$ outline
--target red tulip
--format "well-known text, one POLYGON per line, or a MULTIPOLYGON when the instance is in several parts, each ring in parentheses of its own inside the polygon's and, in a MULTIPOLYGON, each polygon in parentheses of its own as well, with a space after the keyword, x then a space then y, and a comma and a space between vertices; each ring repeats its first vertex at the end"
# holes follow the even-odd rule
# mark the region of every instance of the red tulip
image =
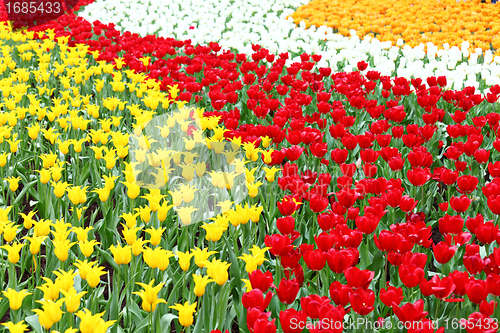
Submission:
POLYGON ((357 67, 359 71, 363 71, 367 69, 368 65, 369 64, 364 61, 361 61, 357 63, 357 67))
POLYGON ((450 200, 450 204, 453 210, 459 213, 461 213, 465 212, 469 208, 471 201, 465 194, 460 197, 451 197, 450 200))
POLYGON ((455 216, 445 215, 445 216, 439 219, 439 229, 442 234, 450 234, 457 235, 461 233, 463 229, 464 224, 464 220, 459 216, 455 216))
POLYGON ((433 248, 434 256, 437 262, 441 264, 445 264, 449 262, 454 255, 455 255, 457 248, 456 246, 449 246, 449 244, 445 242, 442 241, 436 245, 433 245, 433 248))
MULTIPOLYGON (((429 287, 431 292, 436 298, 443 299, 449 296, 454 290, 456 286, 455 285, 452 277, 444 277, 441 279, 435 274, 430 281, 424 279, 420 285, 421 290, 429 287)), ((429 296, 430 294, 427 295, 423 293, 424 295, 429 296)))
POLYGON ((494 225, 493 221, 489 221, 484 223, 479 224, 475 230, 475 233, 479 241, 484 244, 490 244, 496 240, 499 230, 499 226, 494 225))
POLYGON ((388 286, 387 289, 381 289, 380 292, 380 299, 385 305, 389 307, 398 306, 404 298, 402 288, 397 288, 392 286, 388 286))
POLYGON ((348 285, 354 288, 367 288, 370 284, 374 277, 375 272, 368 270, 361 270, 356 267, 348 267, 344 272, 348 285))
POLYGON ((421 299, 413 303, 407 303, 402 306, 394 306, 393 309, 394 313, 398 318, 398 319, 404 323, 415 322, 419 321, 427 316, 428 312, 423 311, 424 309, 424 301, 421 299))
POLYGON ((459 192, 465 194, 469 194, 473 192, 476 188, 479 182, 478 178, 470 175, 463 175, 465 176, 460 176, 457 180, 457 188, 459 192))
POLYGON ((417 186, 421 186, 425 184, 430 178, 429 170, 420 168, 415 168, 408 171, 407 174, 408 179, 412 185, 417 186))
POLYGON ((352 163, 350 164, 346 164, 344 163, 339 165, 341 171, 344 176, 350 177, 352 178, 356 171, 356 164, 352 163))
POLYGON ((303 255, 304 260, 308 268, 315 271, 319 271, 322 270, 326 263, 326 254, 321 249, 317 249, 317 250, 308 251, 305 253, 303 255))
POLYGON ((313 294, 313 295, 308 296, 306 297, 302 297, 300 301, 302 309, 307 315, 309 317, 313 319, 318 319, 319 317, 319 313, 320 309, 323 305, 328 304, 330 303, 330 299, 326 296, 321 297, 313 294))
POLYGON ((323 211, 328 207, 329 203, 328 199, 323 197, 319 195, 312 195, 310 201, 310 208, 313 212, 318 213, 323 211))
POLYGON ((466 294, 465 287, 468 283, 469 279, 469 274, 466 272, 455 271, 450 274, 450 275, 453 279, 456 286, 454 293, 462 296, 466 294))
POLYGON ((468 255, 466 252, 463 257, 463 262, 466 269, 471 275, 480 274, 483 269, 484 265, 484 261, 480 256, 479 254, 468 255))
POLYGON ((486 316, 491 316, 493 315, 495 310, 497 307, 497 302, 492 300, 493 301, 488 302, 485 300, 481 302, 479 308, 481 313, 486 316))
POLYGON ((281 217, 276 220, 276 224, 278 229, 282 235, 288 235, 292 233, 294 231, 295 227, 295 219, 291 216, 284 216, 286 217, 281 217))
POLYGON ((492 212, 492 213, 496 215, 500 215, 500 195, 494 195, 496 196, 491 196, 487 198, 487 203, 488 207, 492 212))
POLYGON ((278 287, 276 290, 276 292, 281 303, 288 304, 292 304, 295 300, 300 288, 299 284, 295 278, 291 280, 283 278, 280 282, 278 287))
POLYGON ((362 166, 364 174, 368 178, 374 178, 378 170, 378 168, 376 165, 372 164, 365 164, 362 166))
POLYGON ((389 166, 390 167, 392 171, 401 171, 404 165, 404 159, 400 156, 396 156, 391 158, 390 158, 388 162, 389 166))
POLYGON ((471 233, 475 234, 475 231, 480 224, 484 223, 484 219, 482 215, 480 214, 478 214, 475 218, 469 217, 465 223, 467 228, 471 233))
POLYGON ((344 189, 339 192, 335 192, 338 201, 343 207, 348 208, 352 207, 357 199, 358 197, 358 193, 351 189, 344 189))
POLYGON ((287 158, 291 161, 295 161, 299 159, 302 154, 304 150, 304 148, 295 145, 291 147, 286 149, 285 153, 287 158))
POLYGON ((259 311, 264 311, 268 306, 270 304, 271 300, 274 295, 271 291, 267 292, 265 299, 263 292, 258 289, 252 289, 252 290, 243 294, 242 298, 242 302, 243 306, 247 309, 255 308, 261 310, 259 311))
POLYGON ((352 207, 348 209, 348 214, 347 219, 350 220, 355 220, 358 215, 359 217, 359 207, 352 207))
POLYGON ((490 274, 487 278, 488 289, 489 293, 495 296, 500 296, 500 275, 496 274, 490 274))
POLYGON ((249 330, 256 333, 258 332, 275 333, 277 329, 275 322, 276 319, 274 319, 270 322, 266 319, 258 319, 254 324, 252 329, 249 330))
MULTIPOLYGON (((498 267, 499 265, 500 267, 500 248, 496 247, 494 250, 494 255, 495 261, 498 267)), ((498 244, 498 239, 497 242, 498 244)))
POLYGON ((325 252, 327 252, 332 249, 335 244, 336 240, 334 235, 324 232, 317 236, 314 236, 315 242, 318 248, 325 252))
POLYGON ((404 264, 400 266, 399 267, 399 276, 401 280, 402 283, 408 288, 412 288, 418 286, 424 277, 424 273, 423 269, 413 264, 404 264))
POLYGON ((447 212, 449 205, 449 203, 447 202, 443 202, 445 203, 441 203, 438 205, 441 211, 443 212, 447 212))
POLYGON ((500 177, 500 161, 496 161, 496 162, 488 164, 488 171, 491 176, 495 178, 500 177))
POLYGON ((269 271, 268 271, 264 273, 262 271, 258 270, 254 270, 253 272, 248 274, 251 285, 253 289, 260 289, 263 293, 267 291, 270 287, 275 287, 273 282, 274 282, 273 276, 271 272, 269 271))
POLYGON ((285 311, 281 311, 279 315, 279 319, 282 329, 284 333, 301 333, 304 329, 307 323, 307 315, 302 311, 298 311, 292 308, 285 311))
MULTIPOLYGON (((247 326, 250 331, 253 331, 256 323, 258 321, 268 321, 268 319, 271 314, 271 312, 266 313, 256 308, 251 308, 247 310, 247 321, 246 319, 247 326)), ((260 322, 258 326, 262 325, 260 322)))
POLYGON ((461 327, 465 329, 468 333, 493 333, 498 331, 499 326, 497 320, 488 317, 479 312, 474 312, 468 316, 468 319, 460 319, 461 327))
POLYGON ((282 215, 291 215, 298 209, 298 205, 294 200, 287 198, 289 199, 283 199, 282 201, 278 201, 277 204, 278 209, 282 215))
POLYGON ((485 149, 479 149, 474 152, 474 157, 478 163, 482 164, 488 162, 490 155, 490 151, 485 149))
POLYGON ((358 256, 354 256, 352 251, 348 250, 340 250, 338 251, 334 249, 330 249, 328 252, 326 257, 329 268, 335 273, 338 274, 343 273, 346 269, 354 264, 356 264, 359 257, 359 252, 358 256))
POLYGON ((459 172, 457 171, 453 171, 449 169, 444 168, 440 175, 440 180, 446 185, 451 185, 455 183, 459 175, 459 172))
POLYGON ((470 301, 476 304, 479 304, 487 298, 488 294, 488 286, 486 282, 482 280, 470 279, 466 285, 465 284, 465 289, 466 293, 469 298, 470 301))
POLYGON ((331 285, 329 289, 329 293, 332 300, 338 305, 344 307, 350 302, 349 299, 349 295, 352 291, 352 288, 349 286, 343 285, 338 281, 334 281, 331 285))
POLYGON ((331 230, 334 226, 334 222, 332 214, 327 212, 328 213, 322 213, 318 215, 317 220, 318 223, 320 227, 323 231, 327 231, 331 230))
MULTIPOLYGON (((324 304, 320 309, 320 322, 321 328, 323 328, 325 332, 334 333, 342 333, 343 329, 343 325, 345 313, 344 307, 340 306, 336 307, 330 304, 324 304)), ((312 332, 314 330, 309 330, 312 332)))
POLYGON ((413 210, 416 206, 418 202, 418 200, 416 200, 407 195, 403 196, 402 197, 399 206, 401 210, 407 213, 413 210))
POLYGON ((379 152, 371 149, 365 149, 360 151, 360 156, 364 163, 373 163, 377 160, 379 156, 379 152))
POLYGON ((292 250, 287 253, 287 254, 280 257, 283 268, 292 269, 296 268, 302 256, 297 249, 292 249, 292 250))
POLYGON ((356 225, 359 230, 364 234, 370 234, 374 232, 378 226, 380 219, 377 218, 373 215, 368 213, 363 216, 357 216, 355 222, 356 225))
POLYGON ((362 289, 357 289, 350 293, 349 298, 353 311, 363 316, 364 316, 372 312, 374 309, 373 305, 375 301, 375 295, 373 291, 369 289, 364 289, 360 288, 362 289))
POLYGON ((386 252, 396 251, 400 243, 402 236, 399 234, 391 232, 391 231, 384 230, 377 236, 376 234, 374 237, 374 242, 378 249, 379 248, 381 251, 386 252))
POLYGON ((277 234, 275 234, 271 236, 270 235, 266 235, 264 240, 266 246, 271 248, 269 251, 275 256, 282 256, 288 253, 293 247, 291 244, 290 238, 289 237, 277 234))

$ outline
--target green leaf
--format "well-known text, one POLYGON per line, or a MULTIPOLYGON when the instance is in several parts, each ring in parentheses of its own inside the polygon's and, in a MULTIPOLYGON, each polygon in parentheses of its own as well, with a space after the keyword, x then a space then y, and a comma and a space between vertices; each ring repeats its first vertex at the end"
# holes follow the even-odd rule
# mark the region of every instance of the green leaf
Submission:
POLYGON ((168 332, 170 331, 170 327, 172 320, 176 319, 179 317, 175 315, 170 313, 167 313, 162 316, 160 320, 160 328, 161 332, 168 332))
POLYGON ((36 332, 42 333, 43 331, 38 319, 38 315, 33 315, 25 318, 25 320, 34 330, 36 332))

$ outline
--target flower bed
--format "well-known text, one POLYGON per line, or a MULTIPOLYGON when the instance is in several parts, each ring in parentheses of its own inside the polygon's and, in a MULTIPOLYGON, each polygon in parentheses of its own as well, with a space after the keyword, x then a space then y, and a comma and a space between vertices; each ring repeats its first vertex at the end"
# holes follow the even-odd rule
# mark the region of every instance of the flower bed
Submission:
POLYGON ((430 76, 424 80, 384 75, 363 62, 356 63, 356 69, 339 71, 324 65, 322 54, 299 54, 298 59, 252 44, 250 54, 226 51, 215 41, 203 46, 188 41, 118 32, 113 24, 92 23, 70 14, 35 30, 50 32, 0 32, 4 45, 1 80, 3 97, 1 175, 7 186, 2 187, 0 213, 4 254, 2 308, 10 332, 54 330, 70 332, 133 332, 238 330, 248 332, 357 331, 430 332, 462 328, 469 332, 497 332, 500 261, 498 222, 498 180, 499 174, 498 106, 499 86, 450 90, 447 76, 430 76))
MULTIPOLYGON (((380 72, 384 75, 426 79, 431 76, 447 76, 448 88, 461 89, 468 85, 483 90, 483 81, 489 86, 500 84, 500 57, 494 53, 496 49, 495 19, 488 23, 489 18, 495 17, 499 6, 468 1, 453 5, 454 1, 438 2, 434 1, 420 2, 413 8, 422 8, 414 18, 431 21, 436 17, 437 23, 443 14, 439 6, 447 6, 449 12, 460 10, 464 13, 475 11, 483 14, 474 16, 474 21, 463 15, 457 15, 455 29, 474 24, 481 28, 472 36, 468 29, 460 31, 460 39, 418 38, 414 36, 428 36, 426 25, 415 27, 411 36, 403 36, 407 44, 393 35, 378 33, 375 40, 369 35, 368 26, 360 30, 355 22, 343 24, 341 28, 342 35, 337 33, 340 18, 332 15, 330 25, 311 27, 314 14, 325 15, 321 3, 314 1, 297 9, 304 2, 294 2, 279 0, 262 4, 248 0, 238 0, 228 5, 224 2, 196 1, 170 2, 164 7, 153 1, 131 1, 124 3, 106 0, 97 0, 79 14, 90 22, 114 23, 121 32, 129 31, 143 36, 154 33, 163 37, 171 37, 181 40, 190 39, 194 45, 216 42, 225 50, 229 49, 237 53, 252 54, 251 44, 258 44, 276 55, 289 51, 291 56, 287 64, 299 61, 302 53, 323 55, 320 66, 349 71, 355 70, 359 61, 369 62, 369 68, 380 72), (483 39, 489 44, 481 49, 476 49, 477 45, 473 43, 483 39), (477 36, 481 30, 488 35, 483 38, 477 36)), ((351 7, 351 2, 341 2, 347 16, 352 9, 366 16, 357 6, 364 8, 368 12, 379 3, 367 1, 351 7)), ((364 21, 370 21, 374 32, 389 27, 384 19, 365 18, 364 21)), ((388 20, 393 15, 390 8, 407 8, 411 4, 404 2, 392 7, 389 1, 386 15, 388 20)), ((394 20, 394 29, 400 29, 399 21, 394 20)), ((337 8, 334 2, 331 8, 337 8)))

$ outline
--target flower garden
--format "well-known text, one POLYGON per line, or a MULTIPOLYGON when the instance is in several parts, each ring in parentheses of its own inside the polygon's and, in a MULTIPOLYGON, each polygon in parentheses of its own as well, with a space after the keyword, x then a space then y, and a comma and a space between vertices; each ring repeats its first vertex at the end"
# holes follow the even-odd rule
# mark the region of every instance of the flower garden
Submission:
POLYGON ((0 107, 0 252, 0 325, 7 332, 128 332, 240 332, 263 333, 337 332, 424 333, 445 332, 498 333, 500 284, 500 43, 499 4, 479 1, 343 1, 239 0, 229 1, 85 0, 66 6, 67 13, 25 27, 11 16, 15 0, 0 3, 0 107))

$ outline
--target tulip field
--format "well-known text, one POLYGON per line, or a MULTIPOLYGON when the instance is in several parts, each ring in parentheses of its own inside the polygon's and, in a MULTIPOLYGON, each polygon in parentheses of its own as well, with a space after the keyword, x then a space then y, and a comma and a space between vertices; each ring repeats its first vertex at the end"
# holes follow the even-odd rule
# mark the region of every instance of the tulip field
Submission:
POLYGON ((5 332, 114 333, 184 332, 189 333, 318 333, 363 332, 386 333, 499 332, 500 245, 500 4, 477 0, 374 1, 264 0, 126 0, 5 0, 0 3, 0 329, 5 332))

